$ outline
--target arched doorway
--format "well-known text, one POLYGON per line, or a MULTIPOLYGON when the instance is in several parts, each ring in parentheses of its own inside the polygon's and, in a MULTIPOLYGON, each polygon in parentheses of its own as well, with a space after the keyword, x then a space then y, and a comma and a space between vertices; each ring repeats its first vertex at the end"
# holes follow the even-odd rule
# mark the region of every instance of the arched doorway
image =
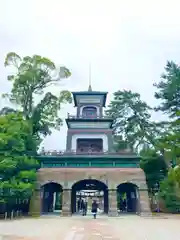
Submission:
POLYGON ((41 188, 42 204, 41 211, 43 214, 54 213, 58 213, 62 211, 62 195, 63 189, 61 185, 57 183, 53 182, 52 182, 44 184, 41 188))
POLYGON ((80 213, 81 211, 81 207, 80 200, 84 200, 86 199, 88 206, 87 205, 88 211, 87 213, 91 212, 91 208, 92 200, 97 200, 99 204, 99 207, 103 214, 104 213, 108 214, 108 188, 106 184, 100 181, 93 179, 87 179, 76 182, 72 187, 71 206, 71 208, 72 213, 80 213))
POLYGON ((138 213, 139 211, 139 193, 138 188, 135 184, 126 182, 127 183, 123 183, 119 185, 118 184, 117 191, 117 207, 120 212, 127 213, 138 213))

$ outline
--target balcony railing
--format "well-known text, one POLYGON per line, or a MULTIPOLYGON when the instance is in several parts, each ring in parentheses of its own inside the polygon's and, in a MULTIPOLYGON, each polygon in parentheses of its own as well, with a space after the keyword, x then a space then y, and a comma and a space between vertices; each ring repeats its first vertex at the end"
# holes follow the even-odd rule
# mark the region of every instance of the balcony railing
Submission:
POLYGON ((99 152, 91 151, 86 151, 88 152, 82 151, 84 152, 80 151, 68 151, 64 150, 60 151, 54 150, 49 150, 47 151, 43 150, 37 155, 44 156, 62 156, 71 155, 69 156, 76 155, 135 155, 137 154, 131 151, 132 150, 126 149, 128 150, 118 151, 119 152, 111 151, 97 151, 99 152))
POLYGON ((68 113, 67 118, 70 119, 113 119, 111 117, 107 116, 94 115, 90 116, 82 115, 76 116, 78 115, 72 115, 68 113))

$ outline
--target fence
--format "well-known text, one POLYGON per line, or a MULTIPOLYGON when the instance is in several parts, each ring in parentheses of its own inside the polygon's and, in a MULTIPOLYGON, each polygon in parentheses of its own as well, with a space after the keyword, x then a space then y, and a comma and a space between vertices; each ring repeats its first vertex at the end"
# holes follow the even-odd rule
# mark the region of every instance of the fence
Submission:
POLYGON ((9 201, 6 203, 0 203, 0 219, 11 219, 18 218, 24 216, 28 216, 29 210, 30 200, 28 199, 24 200, 16 199, 13 201, 9 201))

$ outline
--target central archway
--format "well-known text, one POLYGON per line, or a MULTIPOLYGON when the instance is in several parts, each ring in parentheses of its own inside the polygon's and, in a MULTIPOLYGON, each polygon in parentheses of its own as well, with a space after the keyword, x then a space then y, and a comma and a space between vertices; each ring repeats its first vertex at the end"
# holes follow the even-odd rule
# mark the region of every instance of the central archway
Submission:
POLYGON ((86 199, 88 205, 88 209, 90 212, 92 200, 96 199, 99 203, 99 207, 102 212, 107 214, 108 212, 108 188, 106 184, 98 180, 94 179, 86 179, 76 182, 72 187, 71 204, 71 208, 72 214, 77 213, 79 213, 81 209, 80 200, 85 199, 86 199))
POLYGON ((139 193, 137 185, 134 184, 129 182, 125 182, 127 183, 123 183, 117 186, 117 202, 118 206, 117 206, 119 211, 125 213, 138 213, 139 211, 139 193))

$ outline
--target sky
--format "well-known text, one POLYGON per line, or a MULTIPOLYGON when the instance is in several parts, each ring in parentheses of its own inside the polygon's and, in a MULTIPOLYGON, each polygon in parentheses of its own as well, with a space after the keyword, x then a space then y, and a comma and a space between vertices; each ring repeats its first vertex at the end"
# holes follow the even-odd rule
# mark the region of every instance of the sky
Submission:
MULTIPOLYGON (((67 89, 71 91, 80 91, 87 90, 89 78, 89 63, 91 63, 91 72, 92 86, 93 90, 108 91, 109 95, 108 102, 112 97, 112 93, 118 90, 131 90, 140 93, 143 100, 145 100, 149 105, 153 106, 157 103, 154 97, 154 90, 153 83, 158 82, 168 59, 180 63, 180 17, 179 13, 180 5, 180 1, 176 0, 128 0, 124 1, 120 0, 28 0, 0 0, 0 66, 1 82, 0 93, 10 92, 12 86, 7 81, 7 76, 11 71, 4 67, 4 58, 8 52, 15 52, 22 56, 32 55, 37 54, 49 58, 57 64, 57 66, 64 65, 72 71, 72 76, 66 80, 59 87, 55 87, 51 90, 56 94, 61 90, 67 89)), ((59 131, 53 131, 52 135, 46 138, 43 143, 44 147, 49 150, 58 149, 56 150, 65 149, 66 143, 66 123, 59 131)), ((60 113, 64 120, 68 112, 76 112, 72 105, 70 106, 64 106, 60 113)), ((7 101, 1 100, 0 107, 7 105, 7 101)), ((156 120, 163 116, 157 114, 152 117, 156 120)))

